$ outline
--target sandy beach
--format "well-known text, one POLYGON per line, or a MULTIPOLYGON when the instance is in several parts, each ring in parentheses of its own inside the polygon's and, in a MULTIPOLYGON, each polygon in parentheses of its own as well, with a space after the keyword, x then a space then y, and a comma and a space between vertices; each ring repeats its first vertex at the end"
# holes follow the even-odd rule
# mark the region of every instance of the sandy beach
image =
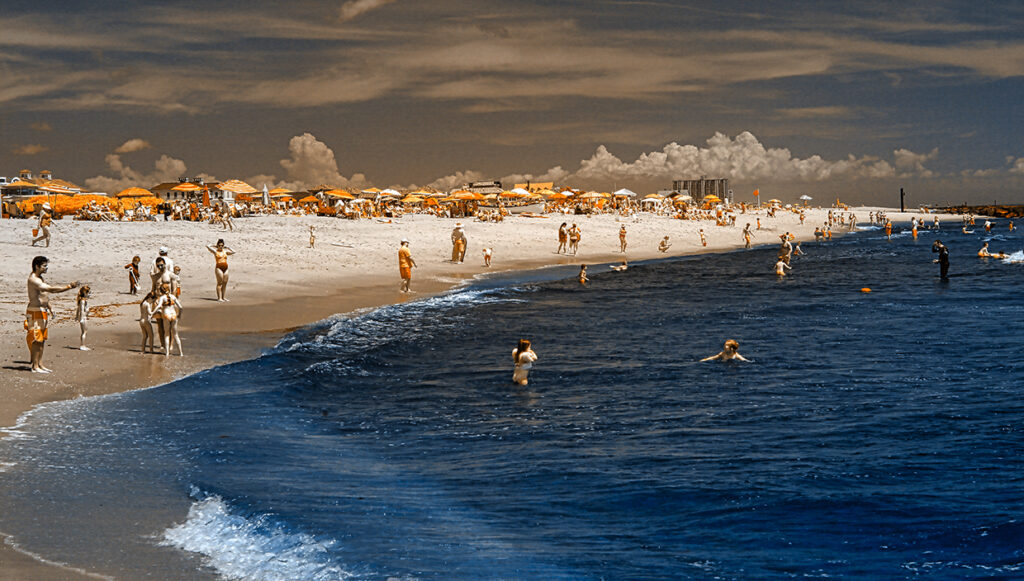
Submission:
MULTIPOLYGON (((419 298, 446 290, 482 273, 560 265, 601 264, 723 251, 743 247, 742 225, 760 218, 763 228, 755 232, 754 245, 777 244, 781 233, 790 232, 799 240, 812 240, 815 227, 824 224, 828 209, 808 209, 802 226, 796 213, 781 211, 772 219, 762 210, 739 216, 735 227, 717 227, 713 221, 684 221, 642 213, 633 217, 551 215, 546 218, 512 217, 499 224, 462 220, 469 241, 465 264, 451 263, 451 232, 457 220, 415 214, 390 222, 290 216, 268 216, 238 219, 233 232, 205 223, 164 221, 119 223, 61 220, 54 223, 51 247, 30 247, 31 221, 4 220, 0 235, 0 374, 5 395, 0 407, 0 426, 14 426, 20 415, 41 403, 155 386, 215 366, 256 356, 290 330, 333 315, 419 298), (143 296, 129 296, 126 266, 134 254, 141 257, 143 291, 149 288, 148 269, 160 246, 167 246, 176 265, 182 266, 181 329, 184 357, 140 353, 137 303, 143 296), (26 300, 25 282, 35 255, 46 255, 51 262, 45 279, 53 285, 76 281, 92 286, 88 341, 91 351, 79 351, 74 290, 50 297, 56 317, 51 323, 44 361, 54 374, 31 374, 22 324, 26 300), (215 302, 214 259, 205 247, 221 238, 237 253, 230 257, 229 303, 215 302), (400 293, 396 255, 401 238, 409 238, 415 263, 411 294, 400 293), (560 222, 578 223, 583 233, 577 256, 555 253, 560 222), (628 229, 628 252, 620 254, 618 231, 623 224, 628 229), (308 248, 309 225, 317 226, 316 248, 308 248), (481 250, 493 248, 493 265, 485 268, 481 250), (668 234, 672 245, 667 253, 658 252, 658 243, 668 234), (707 247, 700 245, 699 229, 706 231, 707 247)), ((6 579, 61 579, 94 577, 46 563, 13 549, 7 537, 0 551, 0 569, 6 579)), ((886 211, 894 223, 931 215, 886 211)), ((861 226, 875 208, 853 208, 861 226)), ((943 229, 953 229, 959 217, 942 215, 943 229)))

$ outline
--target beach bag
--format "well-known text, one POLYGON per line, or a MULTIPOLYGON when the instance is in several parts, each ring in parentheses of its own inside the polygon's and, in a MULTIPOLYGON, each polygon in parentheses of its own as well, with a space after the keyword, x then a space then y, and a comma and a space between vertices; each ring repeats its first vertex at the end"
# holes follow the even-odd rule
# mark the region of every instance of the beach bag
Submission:
POLYGON ((38 228, 33 228, 32 231, 32 235, 33 237, 37 237, 39 232, 38 228))

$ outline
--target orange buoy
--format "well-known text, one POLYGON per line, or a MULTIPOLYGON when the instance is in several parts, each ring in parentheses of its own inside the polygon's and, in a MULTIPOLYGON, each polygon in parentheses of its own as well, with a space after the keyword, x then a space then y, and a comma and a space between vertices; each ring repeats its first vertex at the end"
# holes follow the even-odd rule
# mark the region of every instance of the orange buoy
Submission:
POLYGON ((864 293, 868 293, 872 292, 870 288, 866 287, 864 287, 859 290, 864 293))

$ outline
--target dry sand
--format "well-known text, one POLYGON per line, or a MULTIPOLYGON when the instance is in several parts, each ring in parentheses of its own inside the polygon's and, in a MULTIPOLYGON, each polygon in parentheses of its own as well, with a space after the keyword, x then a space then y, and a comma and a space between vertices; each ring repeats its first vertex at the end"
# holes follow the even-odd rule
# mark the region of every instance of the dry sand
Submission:
MULTIPOLYGON (((760 218, 763 228, 755 233, 754 244, 778 244, 780 233, 791 232, 800 240, 813 239, 814 228, 823 224, 828 210, 809 209, 803 226, 791 211, 769 219, 763 210, 738 216, 736 227, 718 227, 710 221, 683 221, 642 213, 637 217, 552 215, 548 218, 511 217, 499 224, 461 220, 469 241, 465 264, 452 264, 450 234, 457 220, 415 214, 390 222, 294 216, 264 216, 236 220, 233 233, 214 225, 186 222, 112 223, 57 221, 52 228, 53 240, 49 248, 30 247, 31 220, 3 220, 0 224, 0 381, 5 396, 0 404, 0 426, 13 426, 20 415, 39 403, 129 390, 161 384, 214 366, 252 357, 276 343, 285 332, 335 314, 414 299, 445 290, 479 273, 555 265, 638 260, 742 248, 742 225, 760 218), (137 319, 139 297, 128 295, 128 276, 123 268, 135 254, 142 257, 142 290, 149 289, 148 270, 160 246, 168 246, 175 264, 182 267, 183 311, 180 326, 185 357, 141 354, 137 319), (51 296, 54 314, 43 362, 56 372, 47 375, 30 373, 22 324, 31 259, 40 254, 51 259, 46 281, 56 285, 78 280, 93 287, 87 352, 78 350, 78 324, 74 320, 76 290, 51 296), (215 302, 214 258, 205 247, 222 237, 237 253, 229 258, 228 304, 215 302), (399 292, 397 252, 401 238, 408 238, 417 267, 413 272, 412 295, 399 292), (562 222, 577 223, 583 232, 578 256, 556 254, 558 225, 562 222), (627 225, 629 252, 619 254, 618 228, 627 225), (492 268, 483 267, 482 248, 493 247, 492 268), (309 225, 317 226, 316 249, 308 248, 309 225), (663 254, 656 249, 663 236, 670 235, 671 249, 663 254), (709 246, 701 247, 698 230, 704 228, 709 246)), ((79 573, 47 564, 9 548, 12 541, 5 537, 6 545, 0 548, 0 571, 4 579, 19 580, 90 578, 79 573)), ((915 214, 887 211, 893 221, 908 221, 915 214)), ((855 208, 861 225, 875 208, 855 208)), ((949 229, 956 217, 942 216, 949 229)))

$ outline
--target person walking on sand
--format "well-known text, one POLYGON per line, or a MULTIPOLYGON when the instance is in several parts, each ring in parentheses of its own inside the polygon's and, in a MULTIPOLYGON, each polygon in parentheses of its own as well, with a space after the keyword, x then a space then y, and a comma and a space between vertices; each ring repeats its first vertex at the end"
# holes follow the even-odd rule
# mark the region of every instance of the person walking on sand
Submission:
POLYGON ((76 310, 75 320, 79 322, 80 326, 80 345, 79 349, 83 351, 88 351, 90 350, 85 343, 87 332, 88 308, 88 300, 90 296, 90 285, 83 285, 80 289, 76 301, 77 305, 76 310))
POLYGON ((699 229, 699 235, 702 246, 705 247, 707 246, 707 242, 705 234, 703 229, 699 229))
POLYGON ((747 223, 742 232, 744 238, 745 244, 745 248, 747 249, 751 248, 751 240, 753 236, 751 229, 751 224, 747 223))
POLYGON ((944 281, 948 281, 949 259, 949 249, 938 240, 934 241, 931 249, 933 253, 938 253, 938 258, 932 261, 940 265, 940 280, 944 281))
POLYGON ((704 358, 699 361, 704 362, 715 360, 724 361, 736 360, 745 362, 750 361, 738 353, 738 342, 732 339, 725 341, 722 351, 715 355, 704 358))
POLYGON ((316 235, 315 234, 315 226, 310 224, 309 229, 309 248, 315 248, 316 235))
POLYGON ((786 276, 785 270, 791 270, 791 268, 781 257, 777 262, 774 267, 774 273, 780 277, 786 276))
POLYGON ((567 223, 563 222, 560 226, 558 232, 558 240, 559 244, 558 249, 556 252, 557 253, 567 252, 568 234, 568 230, 567 223))
POLYGON ((568 231, 569 247, 569 251, 570 249, 575 256, 578 252, 578 245, 581 238, 581 231, 579 227, 575 223, 574 222, 568 231))
POLYGON ((467 239, 461 223, 456 223, 455 227, 452 232, 451 237, 453 247, 452 250, 452 263, 460 263, 464 262, 465 254, 467 246, 467 239))
POLYGON ((128 272, 129 281, 130 287, 129 294, 133 295, 137 295, 138 291, 140 271, 139 266, 141 259, 137 255, 132 258, 132 262, 124 267, 128 272))
POLYGON ((231 248, 226 247, 223 239, 219 239, 215 245, 207 245, 207 249, 214 255, 215 259, 216 293, 218 302, 229 302, 226 298, 226 289, 228 282, 228 264, 227 257, 235 253, 231 248))
POLYGON ((49 373, 53 371, 44 366, 42 361, 45 347, 45 342, 48 338, 48 321, 52 316, 49 300, 50 293, 61 293, 79 287, 78 281, 62 286, 52 286, 44 281, 43 276, 48 270, 48 259, 43 256, 35 256, 31 262, 32 272, 28 278, 27 284, 28 304, 25 315, 24 328, 27 334, 26 339, 30 353, 30 361, 31 371, 35 373, 49 373))
POLYGON ((410 293, 411 274, 412 269, 416 264, 412 257, 409 247, 410 243, 408 239, 402 239, 398 255, 400 275, 402 280, 401 291, 405 293, 410 293))
POLYGON ((625 253, 627 248, 627 231, 625 225, 621 225, 619 232, 620 248, 620 253, 625 253))
POLYGON ((169 250, 166 246, 161 246, 158 251, 158 257, 153 262, 151 267, 150 274, 152 285, 151 291, 157 291, 164 272, 173 272, 173 261, 168 255, 169 250), (159 270, 157 266, 157 261, 161 261, 164 265, 164 271, 159 270))
POLYGON ((513 382, 519 385, 524 386, 528 384, 528 376, 534 362, 538 359, 531 347, 531 341, 524 339, 520 339, 518 345, 512 352, 514 364, 513 382))
POLYGON ((49 203, 44 203, 41 207, 37 220, 37 229, 39 233, 38 237, 33 238, 31 246, 35 246, 38 241, 45 241, 45 247, 49 247, 51 239, 49 228, 52 222, 52 211, 49 203))

